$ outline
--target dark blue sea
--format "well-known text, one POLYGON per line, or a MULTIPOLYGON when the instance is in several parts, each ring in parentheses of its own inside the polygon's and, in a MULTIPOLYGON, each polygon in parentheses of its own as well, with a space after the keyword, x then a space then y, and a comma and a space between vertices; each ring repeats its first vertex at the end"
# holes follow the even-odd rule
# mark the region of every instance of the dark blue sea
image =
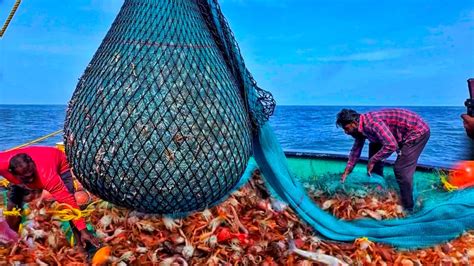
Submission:
MULTIPOLYGON (((335 127, 335 121, 336 114, 343 107, 331 106, 278 106, 270 122, 283 148, 289 150, 307 150, 332 153, 346 154, 350 151, 352 144, 352 138, 344 134, 341 129, 335 127)), ((428 122, 431 128, 431 137, 420 159, 420 163, 433 165, 448 166, 459 160, 468 160, 471 142, 465 134, 460 116, 466 110, 462 107, 404 107, 418 113, 428 122)), ((66 105, 0 105, 0 150, 4 150, 27 142, 63 128, 66 105)), ((41 143, 47 145, 53 145, 57 142, 62 141, 62 137, 56 136, 41 143)), ((360 112, 379 109, 382 107, 359 107, 352 108, 360 112)), ((367 156, 367 146, 362 154, 367 156)))

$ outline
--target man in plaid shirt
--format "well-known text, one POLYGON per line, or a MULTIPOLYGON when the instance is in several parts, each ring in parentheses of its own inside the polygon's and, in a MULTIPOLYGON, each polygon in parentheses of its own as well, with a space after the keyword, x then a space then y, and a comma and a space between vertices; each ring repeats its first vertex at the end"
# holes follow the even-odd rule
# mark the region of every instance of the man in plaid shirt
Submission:
POLYGON ((412 211, 414 206, 412 191, 413 189, 413 176, 415 172, 418 159, 430 136, 430 129, 426 122, 424 122, 420 116, 410 111, 402 109, 387 109, 360 114, 353 110, 347 109, 342 109, 337 116, 336 126, 343 128, 345 133, 354 137, 355 141, 352 148, 347 165, 341 179, 343 183, 347 176, 351 173, 361 154, 366 139, 370 140, 369 149, 369 160, 367 166, 367 172, 370 176, 372 172, 377 174, 383 176, 383 161, 387 158, 395 151, 398 155, 394 167, 395 176, 400 188, 401 200, 403 207, 408 211, 412 211))

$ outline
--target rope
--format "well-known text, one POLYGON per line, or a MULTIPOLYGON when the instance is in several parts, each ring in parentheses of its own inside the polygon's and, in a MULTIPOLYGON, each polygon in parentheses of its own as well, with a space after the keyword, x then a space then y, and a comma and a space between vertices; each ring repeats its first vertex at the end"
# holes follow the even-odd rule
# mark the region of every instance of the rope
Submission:
POLYGON ((0 31, 0 38, 4 36, 3 35, 7 28, 9 24, 17 10, 21 2, 21 0, 16 0, 16 1, 12 9, 3 26, 1 30, 0 31))
MULTIPOLYGON (((52 211, 47 211, 48 214, 50 214, 59 220, 64 222, 65 221, 76 220, 82 218, 89 217, 95 209, 94 205, 101 201, 99 200, 88 205, 86 209, 82 210, 74 208, 66 203, 62 203, 55 206, 52 211)), ((22 216, 21 209, 14 208, 10 211, 3 211, 3 216, 22 216)))
POLYGON ((76 209, 65 203, 61 203, 56 206, 52 211, 47 211, 47 213, 52 215, 56 218, 61 221, 65 221, 76 220, 78 219, 87 217, 91 215, 91 213, 95 210, 90 207, 92 204, 88 205, 88 207, 84 210, 76 209))
POLYGON ((1 179, 0 180, 0 186, 7 187, 9 183, 9 181, 3 178, 1 179))
MULTIPOLYGON (((95 209, 95 204, 96 204, 102 201, 97 199, 97 201, 90 203, 85 210, 81 210, 73 208, 69 205, 64 203, 63 204, 59 204, 55 207, 53 211, 50 211, 46 213, 52 214, 61 221, 64 222, 81 218, 89 217, 95 209)), ((64 233, 66 234, 70 231, 72 232, 69 241, 70 246, 73 247, 75 242, 74 232, 73 234, 71 227, 68 227, 64 233)))
POLYGON ((451 192, 458 189, 458 187, 453 185, 449 183, 444 175, 440 175, 440 178, 443 185, 448 192, 451 192))
POLYGON ((41 137, 33 140, 24 144, 22 144, 20 145, 7 150, 8 151, 9 151, 21 148, 34 144, 51 137, 59 134, 63 132, 63 130, 58 130, 56 131, 41 137))
POLYGON ((10 211, 3 211, 3 216, 22 216, 21 211, 21 210, 17 208, 14 208, 10 211))

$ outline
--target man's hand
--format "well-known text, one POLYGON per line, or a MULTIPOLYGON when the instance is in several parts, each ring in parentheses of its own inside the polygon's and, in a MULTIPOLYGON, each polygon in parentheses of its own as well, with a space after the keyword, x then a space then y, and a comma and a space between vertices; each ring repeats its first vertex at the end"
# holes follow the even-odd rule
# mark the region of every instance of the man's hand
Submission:
MULTIPOLYGON (((5 219, 10 228, 11 229, 16 232, 20 231, 19 230, 19 227, 21 223, 21 217, 17 216, 6 216, 6 218, 5 219)), ((10 201, 9 201, 7 205, 7 210, 10 211, 14 209, 17 206, 10 201)))
POLYGON ((41 197, 42 191, 43 190, 30 190, 28 194, 23 197, 23 201, 29 203, 35 201, 41 197))
POLYGON ((373 170, 375 164, 370 162, 368 162, 367 167, 367 173, 370 177, 373 170))
POLYGON ((345 172, 344 172, 341 177, 341 183, 344 183, 346 179, 348 174, 345 172))
POLYGON ((461 115, 461 117, 463 120, 463 124, 466 132, 468 136, 472 139, 474 139, 474 117, 472 117, 466 114, 461 115))
POLYGON ((86 245, 85 244, 85 242, 88 242, 96 247, 99 247, 100 245, 99 240, 92 235, 93 234, 89 233, 87 229, 84 229, 80 231, 80 241, 78 241, 78 244, 82 246, 86 245))
POLYGON ((341 183, 344 183, 347 177, 352 171, 352 169, 349 169, 347 167, 341 177, 341 183))

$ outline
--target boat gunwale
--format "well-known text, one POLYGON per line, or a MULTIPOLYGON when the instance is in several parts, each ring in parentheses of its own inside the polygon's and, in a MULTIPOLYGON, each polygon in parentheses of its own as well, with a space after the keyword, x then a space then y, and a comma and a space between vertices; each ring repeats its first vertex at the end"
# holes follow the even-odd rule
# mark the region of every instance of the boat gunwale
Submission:
MULTIPOLYGON (((287 158, 296 158, 313 159, 317 159, 337 161, 348 161, 348 155, 334 153, 304 150, 285 149, 284 152, 287 158)), ((452 168, 446 165, 417 164, 417 171, 421 172, 448 171, 452 169, 452 168)), ((385 165, 393 167, 396 161, 388 159, 385 161, 385 165)), ((362 155, 358 161, 366 164, 369 158, 362 155)))

